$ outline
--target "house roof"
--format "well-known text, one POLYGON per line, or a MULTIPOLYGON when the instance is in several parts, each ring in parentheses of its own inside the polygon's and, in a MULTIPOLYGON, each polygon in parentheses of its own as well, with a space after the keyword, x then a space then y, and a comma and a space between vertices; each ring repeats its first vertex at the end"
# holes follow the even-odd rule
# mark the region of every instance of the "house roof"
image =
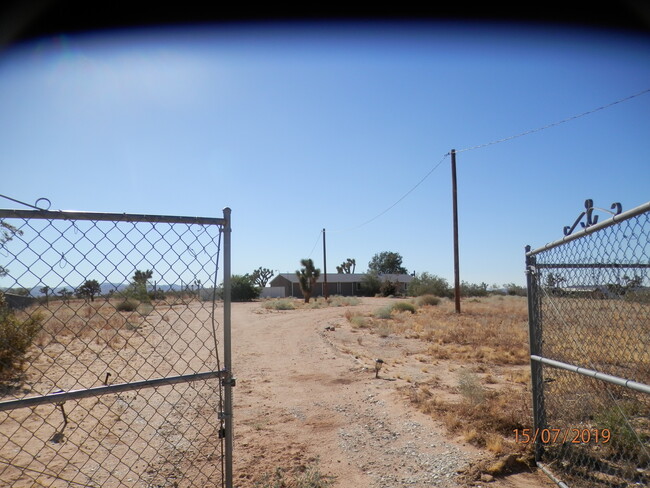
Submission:
MULTIPOLYGON (((342 283, 352 283, 361 282, 366 275, 365 273, 356 273, 352 274, 342 273, 327 273, 327 279, 328 283, 333 283, 337 282, 342 283)), ((414 278, 410 275, 406 274, 380 274, 379 277, 382 282, 387 280, 395 282, 396 281, 402 283, 408 283, 414 278)), ((273 283, 277 278, 282 277, 293 283, 299 283, 298 276, 294 273, 281 273, 272 279, 270 283, 273 283)), ((317 280, 317 284, 324 281, 324 276, 321 274, 317 280)))

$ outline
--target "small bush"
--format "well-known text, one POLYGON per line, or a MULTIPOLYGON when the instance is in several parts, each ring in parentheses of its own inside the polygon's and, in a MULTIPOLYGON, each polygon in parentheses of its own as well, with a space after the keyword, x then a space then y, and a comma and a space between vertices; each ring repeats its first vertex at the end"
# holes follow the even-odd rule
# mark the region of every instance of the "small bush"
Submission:
POLYGON ((363 328, 367 327, 367 323, 365 318, 364 317, 359 315, 354 315, 356 316, 352 316, 349 320, 353 327, 356 328, 363 328))
POLYGON ((291 300, 281 299, 279 300, 274 300, 263 303, 263 308, 273 310, 294 310, 295 307, 291 300))
POLYGON ((329 301, 331 306, 337 307, 350 306, 359 305, 360 301, 358 298, 354 297, 332 296, 329 301))
POLYGON ((375 317, 381 319, 390 319, 391 317, 392 307, 390 306, 385 306, 375 311, 374 314, 375 317))
POLYGON ((427 272, 424 272, 415 276, 408 286, 408 295, 413 296, 432 295, 440 297, 452 297, 452 291, 446 279, 431 274, 427 272))
POLYGON ((33 313, 31 316, 24 320, 18 319, 15 315, 4 303, 4 299, 0 294, 0 374, 15 367, 17 363, 21 361, 41 329, 44 318, 42 314, 38 312, 33 313))
POLYGON ((399 286, 400 286, 399 282, 393 282, 389 280, 384 280, 380 286, 380 291, 381 295, 385 297, 394 296, 399 294, 399 286))
POLYGON ((116 309, 117 311, 122 312, 133 312, 137 310, 139 303, 134 300, 129 299, 124 301, 117 304, 116 309))
POLYGON ((381 283, 380 279, 376 273, 367 273, 362 279, 361 283, 361 287, 362 291, 365 296, 373 297, 380 293, 381 283))
POLYGON ((435 306, 439 304, 440 302, 440 298, 433 295, 427 294, 428 295, 423 295, 419 297, 416 301, 417 305, 421 307, 422 306, 435 306))
POLYGON ((406 302, 398 302, 394 304, 393 304, 391 308, 395 311, 402 312, 407 312, 416 313, 416 308, 413 304, 406 302))
POLYGON ((470 405, 475 406, 481 404, 485 401, 486 393, 477 376, 471 372, 466 370, 462 370, 459 374, 458 387, 460 393, 466 401, 468 401, 470 405))
POLYGON ((308 467, 304 472, 299 472, 291 476, 287 476, 282 468, 277 468, 275 473, 271 475, 267 473, 262 476, 254 485, 255 488, 328 488, 333 486, 336 477, 322 474, 317 465, 308 467))

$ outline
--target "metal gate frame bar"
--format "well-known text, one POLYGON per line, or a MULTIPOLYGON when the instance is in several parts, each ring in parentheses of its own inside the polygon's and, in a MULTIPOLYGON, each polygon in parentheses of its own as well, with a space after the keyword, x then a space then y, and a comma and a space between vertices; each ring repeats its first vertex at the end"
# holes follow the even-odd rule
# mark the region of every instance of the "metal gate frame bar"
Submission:
MULTIPOLYGON (((637 382, 544 357, 542 350, 542 330, 543 322, 541 314, 537 269, 558 267, 567 268, 650 268, 650 263, 628 264, 607 263, 545 264, 537 264, 536 255, 617 224, 650 211, 650 201, 628 211, 621 213, 610 218, 533 250, 527 245, 525 249, 529 323, 529 338, 534 429, 542 430, 547 427, 546 422, 544 404, 544 391, 542 371, 543 364, 556 368, 562 369, 615 384, 648 394, 650 394, 650 386, 637 382)), ((569 488, 566 484, 556 477, 545 465, 540 462, 544 448, 539 438, 535 445, 535 460, 545 474, 561 488, 569 488)))
POLYGON ((0 411, 78 399, 140 389, 215 378, 221 378, 224 389, 224 412, 219 412, 219 416, 224 418, 225 428, 225 442, 224 465, 226 488, 232 488, 233 473, 232 464, 233 435, 232 388, 236 384, 232 374, 231 331, 231 209, 226 206, 223 210, 223 218, 153 215, 144 214, 108 213, 73 211, 65 211, 6 209, 0 209, 0 218, 83 221, 102 221, 140 223, 155 223, 213 225, 221 226, 224 236, 223 280, 224 296, 223 328, 224 370, 214 371, 120 384, 100 386, 87 389, 55 393, 23 399, 0 402, 0 411))

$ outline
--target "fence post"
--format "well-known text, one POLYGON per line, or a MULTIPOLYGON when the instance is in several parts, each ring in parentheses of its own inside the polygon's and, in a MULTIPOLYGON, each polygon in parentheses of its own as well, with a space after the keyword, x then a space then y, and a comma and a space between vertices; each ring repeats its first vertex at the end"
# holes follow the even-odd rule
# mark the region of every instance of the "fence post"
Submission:
POLYGON ((223 213, 225 222, 224 227, 224 268, 223 266, 224 285, 224 366, 226 373, 224 380, 224 399, 225 455, 225 484, 226 488, 232 488, 233 484, 233 408, 232 390, 234 379, 232 375, 231 340, 231 208, 225 207, 223 213))
MULTIPOLYGON (((528 254, 531 250, 530 246, 525 246, 526 258, 527 294, 528 307, 529 329, 529 346, 531 355, 542 356, 541 312, 539 308, 538 289, 539 284, 536 267, 536 257, 528 254)), ((531 368, 531 381, 533 416, 533 432, 546 428, 546 422, 544 404, 544 390, 542 364, 536 361, 531 358, 530 362, 531 368)), ((535 453, 535 460, 540 462, 543 452, 543 445, 541 441, 541 436, 536 436, 535 453)))

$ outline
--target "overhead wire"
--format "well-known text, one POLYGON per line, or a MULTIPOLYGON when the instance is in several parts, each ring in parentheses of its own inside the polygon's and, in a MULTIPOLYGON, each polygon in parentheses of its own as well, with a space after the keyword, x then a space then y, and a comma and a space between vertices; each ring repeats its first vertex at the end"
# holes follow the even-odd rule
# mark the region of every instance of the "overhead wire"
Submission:
POLYGON ((566 118, 546 125, 517 134, 500 139, 478 145, 465 148, 455 151, 458 153, 474 150, 508 141, 554 127, 562 124, 597 112, 640 96, 650 92, 650 87, 637 93, 620 99, 610 103, 588 111, 575 115, 566 118))
MULTIPOLYGON (((533 129, 503 138, 485 143, 464 148, 459 150, 455 150, 456 153, 460 153, 478 149, 505 142, 551 128, 597 112, 632 99, 639 97, 650 92, 650 87, 641 91, 582 113, 533 129)), ((396 201, 391 205, 370 219, 367 220, 358 225, 348 228, 328 231, 332 233, 341 233, 356 230, 378 219, 400 203, 407 197, 429 177, 444 161, 450 154, 448 151, 432 169, 428 172, 412 187, 396 201)))

